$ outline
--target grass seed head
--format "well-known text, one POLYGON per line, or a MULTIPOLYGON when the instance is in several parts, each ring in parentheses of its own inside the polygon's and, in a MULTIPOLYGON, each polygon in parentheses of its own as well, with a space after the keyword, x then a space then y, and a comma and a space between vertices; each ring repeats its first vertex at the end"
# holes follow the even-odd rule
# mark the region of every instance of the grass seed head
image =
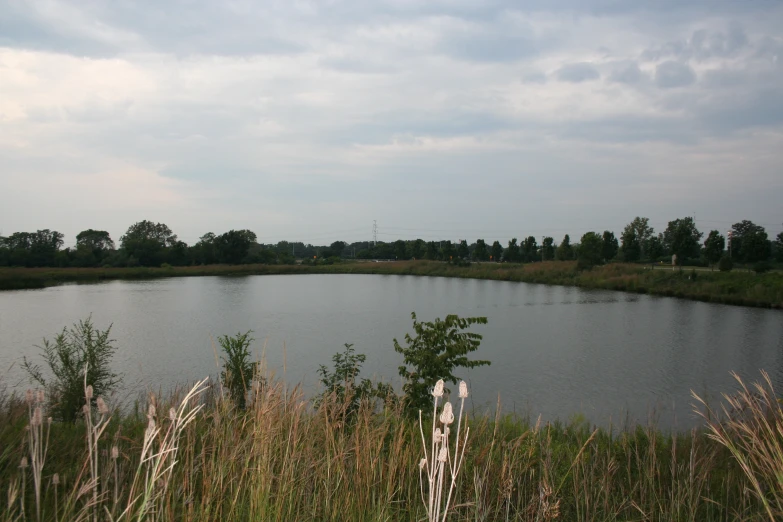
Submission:
POLYGON ((116 460, 118 457, 119 455, 118 448, 116 445, 111 447, 111 458, 112 460, 116 460))
POLYGON ((173 422, 176 420, 177 416, 176 410, 174 408, 170 408, 169 411, 169 419, 173 422))
POLYGON ((97 408, 99 413, 102 415, 106 415, 109 413, 109 409, 105 402, 101 396, 99 396, 96 401, 97 408))
POLYGON ((42 424, 43 420, 42 415, 42 411, 40 406, 37 406, 34 411, 33 414, 31 421, 31 425, 34 426, 38 426, 42 424))
POLYGON ((28 461, 26 456, 23 456, 21 459, 19 467, 22 469, 26 469, 28 466, 28 461))
POLYGON ((424 470, 426 466, 427 462, 426 458, 422 458, 419 463, 419 468, 420 470, 424 470))
POLYGON ((440 380, 438 380, 432 392, 432 395, 437 398, 439 398, 443 396, 444 390, 444 382, 441 378, 440 380))
POLYGON ((459 398, 467 398, 468 396, 468 390, 467 385, 464 380, 459 383, 459 398))
POLYGON ((85 390, 85 396, 87 400, 91 400, 93 397, 94 392, 93 391, 93 387, 92 385, 88 385, 85 390))
POLYGON ((44 403, 45 401, 45 392, 43 389, 39 389, 37 392, 37 394, 36 398, 38 403, 44 403))
POLYGON ((59 485, 60 481, 59 475, 58 473, 54 473, 54 474, 52 477, 52 484, 56 486, 57 485, 59 485))
POLYGON ((440 451, 438 455, 438 461, 444 463, 442 462, 446 462, 448 454, 448 450, 446 446, 444 446, 440 451))
POLYGON ((34 399, 34 394, 32 390, 28 388, 25 393, 25 402, 29 405, 33 403, 34 399))
POLYGON ((450 402, 446 402, 444 405, 443 410, 440 417, 441 422, 446 425, 453 423, 454 419, 453 411, 452 406, 450 402))

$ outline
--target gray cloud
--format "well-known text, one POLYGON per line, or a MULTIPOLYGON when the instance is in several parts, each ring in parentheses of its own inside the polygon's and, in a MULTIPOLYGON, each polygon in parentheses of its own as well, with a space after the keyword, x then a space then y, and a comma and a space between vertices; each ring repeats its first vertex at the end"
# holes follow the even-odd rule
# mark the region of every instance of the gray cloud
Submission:
POLYGON ((655 78, 656 85, 661 88, 674 88, 687 86, 693 84, 696 79, 695 73, 689 65, 674 61, 667 61, 660 64, 656 67, 655 78))
POLYGON ((633 85, 648 81, 648 75, 641 70, 636 62, 628 62, 630 63, 618 64, 609 76, 609 80, 613 82, 633 85))
POLYGON ((580 63, 574 63, 565 65, 560 68, 554 73, 556 78, 561 81, 568 82, 577 83, 585 81, 598 79, 601 75, 596 68, 592 64, 585 62, 580 63))

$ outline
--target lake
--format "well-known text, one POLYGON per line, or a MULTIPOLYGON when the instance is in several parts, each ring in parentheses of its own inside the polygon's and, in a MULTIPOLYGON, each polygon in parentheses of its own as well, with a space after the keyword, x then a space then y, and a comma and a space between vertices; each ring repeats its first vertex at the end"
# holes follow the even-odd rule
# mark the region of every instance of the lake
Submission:
POLYGON ((778 388, 783 391, 783 312, 605 291, 509 282, 388 275, 287 275, 283 276, 200 277, 65 285, 38 290, 0 292, 0 378, 9 388, 29 386, 19 365, 24 354, 38 360, 36 345, 89 314, 99 329, 113 323, 112 334, 118 348, 113 367, 124 374, 125 391, 159 390, 217 373, 213 337, 253 330, 255 354, 264 356, 270 370, 290 383, 302 383, 307 394, 318 390, 318 365, 331 365, 331 356, 349 342, 368 357, 362 374, 400 385, 397 368, 403 361, 392 345, 413 329, 410 314, 414 310, 421 321, 452 314, 488 317, 488 324, 472 328, 485 337, 472 358, 489 359, 492 365, 458 373, 469 381, 476 410, 494 406, 499 396, 505 410, 546 419, 568 420, 580 415, 595 424, 646 422, 652 415, 661 427, 689 428, 698 422, 692 411, 691 389, 714 400, 736 388, 729 371, 754 381, 765 368, 778 388))

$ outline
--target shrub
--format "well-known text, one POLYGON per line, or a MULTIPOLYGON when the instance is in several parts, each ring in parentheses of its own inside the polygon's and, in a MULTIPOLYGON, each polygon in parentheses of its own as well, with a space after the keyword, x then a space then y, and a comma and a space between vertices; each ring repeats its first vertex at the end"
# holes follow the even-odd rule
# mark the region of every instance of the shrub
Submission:
POLYGON ((40 366, 31 364, 25 356, 22 367, 28 372, 32 380, 49 389, 50 397, 50 411, 59 421, 74 422, 81 413, 83 402, 83 392, 86 385, 91 385, 95 397, 108 395, 121 381, 121 377, 111 371, 110 364, 115 351, 114 340, 109 338, 111 325, 104 331, 95 329, 90 317, 73 325, 70 329, 64 328, 55 338, 53 344, 44 339, 41 349, 43 358, 53 377, 49 379, 45 377, 40 366))
POLYGON ((256 373, 258 363, 250 362, 250 355, 249 347, 254 339, 250 337, 252 329, 245 333, 237 333, 235 337, 225 336, 218 337, 218 341, 226 357, 221 356, 223 363, 223 368, 221 375, 223 386, 227 389, 232 400, 239 409, 246 409, 246 396, 248 388, 254 377, 261 378, 256 373))
POLYGON ((334 366, 331 372, 326 366, 320 365, 318 371, 324 391, 315 398, 314 402, 317 407, 324 403, 326 399, 333 396, 335 403, 345 408, 346 417, 352 417, 358 412, 361 402, 371 400, 375 398, 385 399, 393 394, 391 386, 383 383, 373 384, 370 380, 365 378, 357 382, 357 377, 366 359, 366 355, 356 353, 353 344, 345 343, 345 350, 334 354, 332 358, 334 366))
POLYGON ((404 355, 404 365, 399 367, 399 373, 406 381, 403 386, 404 398, 409 413, 414 414, 419 410, 427 410, 430 402, 429 391, 439 379, 457 384, 458 378, 452 373, 457 368, 471 368, 491 364, 486 360, 469 360, 467 355, 478 349, 482 336, 475 333, 462 331, 475 324, 487 324, 487 317, 461 318, 456 315, 448 315, 445 320, 437 319, 433 322, 418 322, 415 313, 411 313, 416 338, 412 338, 409 333, 404 336, 408 346, 401 346, 395 337, 394 342, 395 351, 404 355))
POLYGON ((718 264, 719 271, 724 272, 730 272, 733 268, 733 261, 728 255, 724 255, 720 260, 718 264))
POLYGON ((758 274, 760 274, 768 272, 772 268, 770 264, 768 262, 764 261, 760 261, 760 262, 755 263, 753 267, 753 271, 758 274))

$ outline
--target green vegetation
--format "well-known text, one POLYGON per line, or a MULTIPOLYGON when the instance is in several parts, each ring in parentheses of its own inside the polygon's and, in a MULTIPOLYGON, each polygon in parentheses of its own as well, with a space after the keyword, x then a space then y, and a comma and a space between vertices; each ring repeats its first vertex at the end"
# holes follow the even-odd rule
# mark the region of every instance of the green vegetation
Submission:
POLYGON ((250 337, 251 331, 244 333, 238 333, 234 336, 219 336, 218 340, 224 355, 220 355, 224 365, 221 374, 221 381, 235 405, 240 409, 245 409, 247 393, 257 375, 258 365, 251 361, 251 355, 249 348, 254 339, 250 337))
POLYGON ((490 361, 468 359, 468 354, 477 350, 483 337, 479 334, 462 331, 475 324, 487 324, 487 317, 461 318, 455 315, 448 315, 444 320, 438 319, 432 322, 421 322, 417 320, 416 314, 412 312, 413 328, 416 336, 405 335, 406 346, 402 346, 395 338, 393 342, 395 351, 403 355, 404 364, 398 368, 400 376, 404 379, 403 390, 405 405, 409 413, 415 414, 420 409, 426 409, 430 401, 429 392, 437 381, 442 379, 456 385, 458 378, 453 373, 456 368, 473 368, 478 366, 489 365, 490 361))
POLYGON ((33 380, 48 391, 51 404, 50 413, 55 419, 73 423, 82 413, 84 385, 91 386, 96 396, 107 395, 115 389, 122 379, 111 371, 110 364, 116 348, 110 338, 111 325, 104 331, 95 329, 90 317, 57 334, 53 343, 44 339, 41 355, 52 377, 48 377, 41 367, 32 363, 24 358, 23 366, 33 380))
MULTIPOLYGON (((309 521, 423 520, 426 511, 420 493, 418 464, 423 456, 419 426, 393 404, 374 409, 364 402, 349 427, 332 413, 342 409, 326 402, 316 409, 299 392, 271 379, 264 390, 253 393, 246 411, 220 400, 215 388, 196 387, 183 400, 180 392, 166 399, 155 398, 148 410, 110 415, 105 411, 75 425, 54 423, 48 436, 48 452, 36 470, 29 464, 30 448, 26 426, 38 427, 36 418, 48 414, 33 396, 28 403, 6 395, 0 401, 0 490, 5 501, 0 509, 0 521, 33 520, 38 490, 42 520, 186 520, 195 521, 286 520, 309 521)), ((669 434, 642 425, 621 430, 593 429, 581 420, 566 424, 531 422, 510 415, 472 416, 461 421, 470 428, 462 471, 457 479, 448 520, 587 521, 667 520, 672 521, 780 521, 783 495, 781 438, 783 414, 767 382, 759 390, 743 391, 732 399, 743 415, 708 421, 705 429, 669 434)))

